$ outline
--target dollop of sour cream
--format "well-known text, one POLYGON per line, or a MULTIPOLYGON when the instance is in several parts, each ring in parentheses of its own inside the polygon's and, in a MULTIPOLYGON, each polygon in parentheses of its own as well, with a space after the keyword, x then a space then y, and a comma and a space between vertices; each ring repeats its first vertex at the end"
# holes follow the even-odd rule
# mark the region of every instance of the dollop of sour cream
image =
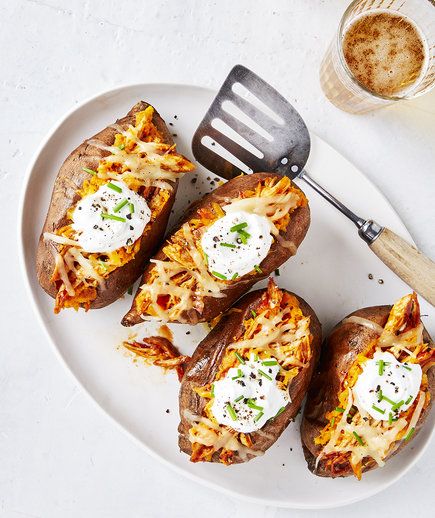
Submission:
POLYGON ((362 365, 363 371, 359 376, 354 388, 357 406, 363 409, 372 417, 377 420, 388 420, 396 417, 402 412, 408 409, 414 402, 420 388, 422 377, 422 370, 419 364, 401 363, 390 353, 377 351, 373 358, 368 360, 362 365))
POLYGON ((100 187, 94 194, 87 195, 79 201, 72 216, 73 222, 72 227, 77 233, 77 241, 84 251, 91 253, 111 252, 122 247, 132 245, 142 234, 146 225, 150 220, 151 212, 144 198, 133 191, 122 181, 112 181, 100 187))
POLYGON ((264 361, 256 360, 252 354, 250 360, 234 368, 229 369, 225 377, 213 383, 214 398, 211 410, 218 423, 229 426, 239 432, 248 433, 258 430, 264 426, 267 421, 280 413, 290 400, 288 392, 277 387, 276 378, 280 368, 278 363, 274 357, 264 361))
POLYGON ((226 214, 215 222, 206 230, 201 239, 201 248, 207 256, 208 269, 215 277, 229 279, 240 277, 256 269, 269 252, 272 242, 271 228, 269 220, 265 217, 243 211, 239 211, 226 214))

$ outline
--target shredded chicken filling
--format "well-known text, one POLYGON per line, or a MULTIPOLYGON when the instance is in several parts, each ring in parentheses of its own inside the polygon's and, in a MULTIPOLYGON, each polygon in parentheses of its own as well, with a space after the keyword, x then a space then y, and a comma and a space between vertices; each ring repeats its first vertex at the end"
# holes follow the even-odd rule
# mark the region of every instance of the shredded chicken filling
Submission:
MULTIPOLYGON (((152 260, 154 266, 149 273, 135 301, 136 310, 144 317, 149 316, 157 317, 172 321, 176 320, 183 321, 183 313, 194 308, 200 315, 204 308, 204 297, 220 298, 225 296, 224 291, 235 282, 244 282, 239 279, 220 280, 210 274, 207 268, 207 258, 201 248, 200 241, 204 231, 227 212, 233 210, 250 210, 269 218, 274 239, 283 241, 280 233, 285 231, 290 221, 292 212, 297 208, 306 205, 307 201, 303 193, 293 185, 290 179, 284 177, 278 180, 272 177, 260 182, 255 189, 241 193, 239 197, 228 203, 214 203, 209 207, 198 210, 197 217, 185 224, 172 236, 163 249, 164 257, 160 260, 152 260)), ((259 275, 254 269, 248 276, 259 275)), ((292 244, 284 242, 284 246, 292 248, 292 244)))
MULTIPOLYGON (((350 465, 356 477, 360 479, 363 471, 364 461, 371 457, 379 466, 384 465, 386 457, 395 450, 400 440, 407 440, 412 436, 421 413, 430 403, 427 370, 435 363, 435 354, 433 349, 423 341, 423 326, 420 320, 420 312, 417 297, 415 293, 402 298, 393 306, 385 326, 379 330, 380 336, 369 344, 364 353, 358 355, 341 384, 341 390, 338 396, 339 405, 335 409, 326 413, 327 424, 315 439, 315 444, 323 446, 321 452, 317 459, 317 464, 322 461, 332 474, 339 475, 350 465), (359 376, 362 372, 364 362, 371 358, 377 350, 387 351, 394 355, 401 363, 417 363, 422 367, 423 375, 419 394, 412 405, 395 419, 387 420, 376 420, 361 408, 355 405, 353 389, 359 376)), ((367 326, 376 331, 377 327, 362 319, 350 317, 348 321, 367 326)))
MULTIPOLYGON (((255 311, 243 323, 243 330, 226 349, 213 381, 205 386, 194 388, 198 395, 205 400, 202 416, 190 416, 189 438, 192 445, 191 461, 195 462, 202 461, 211 461, 214 454, 218 452, 220 462, 227 465, 233 463, 236 453, 243 459, 249 454, 256 455, 254 445, 253 434, 237 432, 229 427, 219 424, 212 413, 213 395, 212 387, 214 382, 225 377, 228 370, 239 365, 238 356, 248 358, 252 354, 263 360, 274 357, 280 365, 280 371, 277 377, 277 386, 286 391, 301 370, 308 367, 312 354, 311 344, 313 337, 310 331, 310 317, 303 314, 296 297, 279 289, 271 279, 268 287, 255 311)), ((262 435, 260 430, 255 434, 262 435)))
POLYGON ((55 312, 68 307, 89 309, 93 300, 97 297, 97 289, 104 286, 104 280, 114 271, 132 260, 138 252, 151 227, 163 209, 171 194, 173 183, 185 173, 193 170, 194 166, 185 158, 175 152, 175 145, 171 146, 163 142, 163 138, 152 121, 154 110, 151 106, 136 114, 135 126, 131 125, 125 130, 117 124, 113 126, 118 132, 111 147, 97 140, 89 140, 87 144, 111 153, 98 161, 98 166, 77 192, 78 199, 67 212, 68 224, 57 230, 55 234, 45 233, 44 238, 50 241, 55 255, 55 267, 51 279, 57 289, 55 312), (121 179, 131 189, 145 198, 151 212, 151 218, 141 237, 132 244, 107 253, 86 253, 75 242, 75 232, 72 227, 72 215, 79 200, 94 193, 102 186, 113 179, 121 179))

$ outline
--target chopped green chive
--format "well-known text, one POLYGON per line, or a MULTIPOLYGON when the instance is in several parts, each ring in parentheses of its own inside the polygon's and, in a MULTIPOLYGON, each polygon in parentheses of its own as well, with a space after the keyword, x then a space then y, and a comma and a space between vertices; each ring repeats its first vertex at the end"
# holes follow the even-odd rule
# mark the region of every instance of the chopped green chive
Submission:
MULTIPOLYGON (((390 399, 382 394, 382 391, 378 391, 380 392, 380 396, 381 400, 384 400, 391 404, 393 406, 397 405, 396 404, 396 402, 390 399)), ((401 405, 403 403, 402 401, 401 405)))
POLYGON ((96 174, 97 176, 97 172, 96 171, 89 168, 83 167, 82 170, 90 174, 95 176, 96 174))
POLYGON ((275 273, 276 276, 280 276, 280 270, 278 269, 276 269, 274 273, 275 273))
POLYGON ((335 423, 335 418, 334 416, 331 420, 330 426, 333 427, 335 423))
POLYGON ((101 217, 104 219, 109 219, 118 221, 122 222, 126 222, 126 219, 122 217, 106 213, 101 213, 101 217))
POLYGON ((265 366, 271 366, 276 365, 279 363, 275 360, 266 360, 261 363, 265 366))
POLYGON ((226 408, 229 414, 233 421, 236 421, 237 419, 237 415, 233 407, 228 403, 226 406, 226 408))
POLYGON ((235 355, 238 360, 241 364, 245 364, 245 361, 244 360, 237 351, 235 351, 235 355))
POLYGON ((412 427, 406 436, 404 440, 407 441, 411 438, 415 431, 415 430, 414 426, 413 429, 412 427))
POLYGON ((236 403, 242 400, 244 397, 242 394, 241 397, 240 395, 237 399, 236 398, 234 402, 236 403))
POLYGON ((404 404, 404 400, 402 400, 397 403, 393 405, 391 409, 393 412, 397 410, 404 404))
POLYGON ((223 280, 227 280, 227 277, 224 275, 216 271, 212 271, 212 273, 214 276, 223 280))
POLYGON ((393 420, 393 415, 390 411, 389 416, 389 417, 388 421, 390 425, 392 424, 393 420))
POLYGON ((254 310, 251 310, 251 314, 253 318, 256 318, 257 314, 254 310))
POLYGON ((382 376, 384 372, 384 365, 385 365, 383 360, 378 360, 380 361, 376 362, 379 367, 379 369, 378 371, 380 376, 382 376))
POLYGON ((230 243, 222 242, 221 241, 220 246, 225 247, 232 248, 232 249, 236 248, 236 245, 230 243))
POLYGON ((254 265, 254 270, 255 268, 256 272, 261 274, 262 273, 263 273, 260 267, 258 266, 260 265, 254 265))
POLYGON ((122 144, 117 147, 121 150, 124 150, 125 148, 125 144, 122 144))
POLYGON ((108 267, 108 265, 104 262, 101 260, 99 262, 102 268, 107 271, 108 267))
POLYGON ((341 413, 345 412, 345 409, 344 409, 340 407, 336 407, 335 410, 336 411, 341 413))
POLYGON ((281 407, 275 415, 274 417, 276 418, 278 416, 285 410, 285 406, 281 407))
POLYGON ((372 408, 378 412, 382 413, 380 414, 385 414, 385 410, 380 409, 380 408, 373 404, 372 407, 372 408))
POLYGON ((259 357, 257 353, 255 353, 254 356, 254 361, 258 361, 259 357))
POLYGON ((109 188, 119 193, 121 193, 123 189, 116 185, 111 182, 108 182, 107 185, 109 188))
POLYGON ((124 200, 117 204, 114 208, 114 212, 119 212, 126 204, 127 206, 128 201, 129 200, 125 199, 124 200))
POLYGON ((413 397, 414 396, 409 396, 409 398, 405 401, 405 405, 407 405, 412 401, 413 397))
POLYGON ((242 373, 241 369, 238 369, 238 373, 237 376, 233 377, 232 376, 232 380, 238 379, 242 377, 243 377, 243 373, 242 373))
POLYGON ((236 274, 235 272, 231 278, 231 280, 235 280, 239 275, 236 271, 236 274))
POLYGON ((133 203, 129 203, 129 209, 131 214, 134 214, 135 210, 134 205, 133 203))
POLYGON ((212 384, 211 387, 211 391, 210 391, 213 398, 214 396, 214 384, 212 384))
POLYGON ((127 291, 129 295, 132 295, 133 291, 133 286, 130 286, 127 291))
POLYGON ((249 237, 251 237, 251 235, 247 232, 243 230, 240 230, 238 233, 241 240, 243 244, 246 244, 249 237))
POLYGON ((243 229, 247 227, 249 225, 245 222, 239 224, 237 224, 230 228, 230 231, 233 232, 238 232, 243 229))
POLYGON ((264 412, 259 412, 259 414, 256 414, 258 415, 254 418, 254 422, 255 422, 259 421, 264 414, 264 412))
POLYGON ((258 370, 260 371, 258 371, 260 375, 261 375, 272 381, 272 377, 270 376, 260 369, 258 370))
POLYGON ((362 439, 357 433, 358 432, 353 431, 353 434, 360 445, 364 445, 364 443, 362 439))
POLYGON ((224 275, 216 271, 212 271, 212 273, 214 276, 219 278, 223 280, 227 280, 227 277, 224 275))
POLYGON ((248 407, 256 410, 263 411, 264 408, 255 404, 255 402, 251 399, 249 399, 247 403, 247 405, 248 407))
POLYGON ((409 367, 403 364, 402 366, 404 366, 402 367, 409 371, 411 371, 413 370, 409 367))

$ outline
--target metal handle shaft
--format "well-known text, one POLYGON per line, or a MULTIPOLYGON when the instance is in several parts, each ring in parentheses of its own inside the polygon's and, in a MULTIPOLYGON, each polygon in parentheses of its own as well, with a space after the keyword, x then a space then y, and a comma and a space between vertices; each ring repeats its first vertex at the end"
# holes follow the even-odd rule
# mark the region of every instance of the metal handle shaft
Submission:
POLYGON ((302 179, 307 183, 324 198, 341 212, 348 218, 360 229, 361 229, 366 222, 366 220, 361 218, 354 213, 333 196, 321 186, 313 179, 309 175, 305 170, 302 170, 298 177, 302 179))

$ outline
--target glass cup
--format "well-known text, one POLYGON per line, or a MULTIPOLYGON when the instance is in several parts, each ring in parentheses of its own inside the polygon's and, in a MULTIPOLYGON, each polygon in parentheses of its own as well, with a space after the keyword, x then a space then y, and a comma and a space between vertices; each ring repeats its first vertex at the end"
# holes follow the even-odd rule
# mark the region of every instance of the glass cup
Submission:
POLYGON ((330 45, 321 65, 320 74, 320 81, 323 92, 334 105, 343 110, 352 113, 361 113, 385 106, 404 99, 411 99, 427 92, 435 86, 435 0, 354 0, 348 7, 343 16, 336 36, 330 45), (425 58, 420 75, 409 87, 390 96, 381 94, 369 89, 359 81, 349 67, 344 55, 343 46, 344 39, 349 28, 360 17, 383 12, 399 16, 409 21, 418 28, 418 32, 425 45, 425 58))

